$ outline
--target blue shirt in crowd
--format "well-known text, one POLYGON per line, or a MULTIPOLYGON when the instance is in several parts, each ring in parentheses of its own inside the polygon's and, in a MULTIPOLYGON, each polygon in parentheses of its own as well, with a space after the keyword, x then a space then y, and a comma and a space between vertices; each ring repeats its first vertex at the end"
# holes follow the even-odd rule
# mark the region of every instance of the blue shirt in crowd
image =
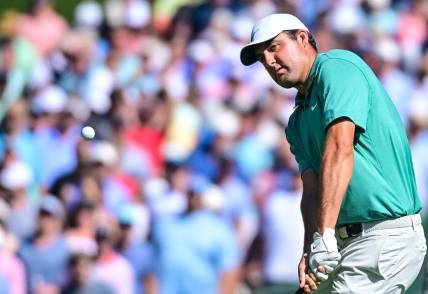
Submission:
POLYGON ((158 267, 161 293, 168 294, 199 294, 202 288, 205 294, 218 293, 219 276, 223 272, 237 268, 239 260, 239 253, 236 239, 230 226, 217 215, 209 211, 201 210, 184 216, 170 217, 164 217, 160 219, 154 229, 154 240, 158 255, 158 267))

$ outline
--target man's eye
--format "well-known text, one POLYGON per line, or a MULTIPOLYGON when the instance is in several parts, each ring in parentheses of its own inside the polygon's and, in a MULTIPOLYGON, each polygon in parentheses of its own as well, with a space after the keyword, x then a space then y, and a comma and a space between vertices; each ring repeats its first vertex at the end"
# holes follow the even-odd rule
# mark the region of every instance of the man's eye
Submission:
POLYGON ((273 46, 272 44, 269 48, 269 51, 272 52, 276 51, 278 47, 275 43, 273 46))

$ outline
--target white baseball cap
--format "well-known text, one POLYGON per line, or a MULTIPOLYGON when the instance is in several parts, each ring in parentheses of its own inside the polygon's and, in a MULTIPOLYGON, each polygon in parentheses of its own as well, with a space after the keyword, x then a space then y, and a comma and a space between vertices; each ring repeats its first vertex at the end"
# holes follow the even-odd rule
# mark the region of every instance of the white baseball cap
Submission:
POLYGON ((307 27, 296 17, 290 14, 271 14, 260 19, 256 22, 252 30, 251 37, 251 42, 242 48, 240 55, 241 62, 245 65, 251 65, 257 61, 257 57, 254 51, 256 45, 267 41, 274 38, 283 31, 290 30, 302 30, 309 31, 307 27))
POLYGON ((21 161, 14 161, 9 164, 5 166, 3 170, 0 173, 0 185, 9 190, 15 190, 25 188, 33 181, 34 177, 32 171, 29 166, 25 163, 21 161))

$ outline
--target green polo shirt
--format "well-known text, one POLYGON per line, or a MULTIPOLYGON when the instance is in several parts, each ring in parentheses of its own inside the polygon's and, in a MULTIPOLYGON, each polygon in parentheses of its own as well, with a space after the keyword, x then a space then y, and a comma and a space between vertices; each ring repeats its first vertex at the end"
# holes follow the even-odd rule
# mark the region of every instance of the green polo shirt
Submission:
POLYGON ((353 174, 343 200, 337 225, 400 217, 417 213, 421 210, 421 204, 417 194, 411 154, 404 126, 396 109, 377 77, 363 60, 351 52, 343 50, 334 50, 318 55, 310 71, 307 97, 298 94, 296 98, 296 107, 290 118, 285 132, 302 174, 309 167, 319 174, 326 130, 335 119, 346 117, 356 124, 356 133, 354 141, 354 163, 353 174))

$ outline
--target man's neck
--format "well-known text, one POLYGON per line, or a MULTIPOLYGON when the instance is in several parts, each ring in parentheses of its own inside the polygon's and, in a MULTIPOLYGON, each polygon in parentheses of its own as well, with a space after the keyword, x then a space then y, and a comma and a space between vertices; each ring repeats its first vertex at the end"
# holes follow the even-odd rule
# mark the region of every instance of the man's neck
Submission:
POLYGON ((300 93, 304 95, 305 97, 307 93, 307 78, 306 81, 304 83, 298 84, 294 87, 298 90, 299 94, 300 93))
POLYGON ((317 52, 314 51, 312 55, 311 53, 308 57, 308 63, 309 65, 303 75, 303 82, 297 84, 295 87, 298 91, 299 92, 305 96, 307 95, 308 90, 309 76, 313 65, 317 55, 317 52))

